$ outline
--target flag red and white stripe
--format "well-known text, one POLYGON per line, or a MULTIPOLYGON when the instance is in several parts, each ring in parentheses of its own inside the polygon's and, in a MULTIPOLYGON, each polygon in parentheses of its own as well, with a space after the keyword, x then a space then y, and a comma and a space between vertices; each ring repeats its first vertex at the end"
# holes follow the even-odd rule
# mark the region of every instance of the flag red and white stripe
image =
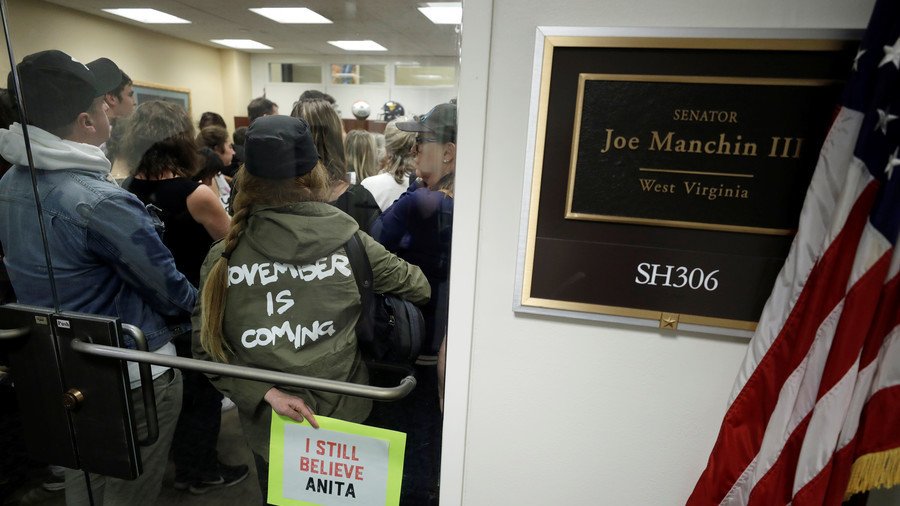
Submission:
MULTIPOLYGON (((693 505, 841 504, 852 474, 863 475, 867 456, 897 449, 900 463, 900 437, 885 437, 882 422, 899 415, 897 319, 896 270, 895 246, 900 210, 900 178, 891 178, 900 136, 900 122, 891 125, 890 110, 900 111, 900 9, 897 2, 878 2, 845 93, 844 103, 826 139, 801 214, 798 233, 763 313, 734 388, 729 407, 707 465, 687 503, 693 505)), ((876 465, 892 460, 867 458, 876 465)))
MULTIPOLYGON (((822 504, 836 504, 847 495, 894 484, 886 477, 900 473, 900 249, 895 245, 894 254, 882 292, 869 340, 865 343, 860 360, 859 376, 850 409, 842 427, 836 451, 828 469, 828 486, 824 493, 822 504), (879 472, 878 466, 885 472, 887 452, 892 452, 895 469, 890 473, 879 472)), ((821 485, 815 484, 811 488, 820 489, 821 485)))

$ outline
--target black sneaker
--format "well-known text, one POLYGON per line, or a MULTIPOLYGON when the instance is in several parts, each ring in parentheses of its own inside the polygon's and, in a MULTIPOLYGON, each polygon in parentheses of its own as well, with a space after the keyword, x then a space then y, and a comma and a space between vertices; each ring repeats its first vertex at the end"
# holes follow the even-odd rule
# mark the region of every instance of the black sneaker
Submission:
POLYGON ((249 467, 243 464, 234 466, 219 463, 218 467, 219 475, 207 477, 196 481, 189 486, 190 492, 197 495, 204 494, 210 491, 232 486, 241 482, 249 476, 249 467))

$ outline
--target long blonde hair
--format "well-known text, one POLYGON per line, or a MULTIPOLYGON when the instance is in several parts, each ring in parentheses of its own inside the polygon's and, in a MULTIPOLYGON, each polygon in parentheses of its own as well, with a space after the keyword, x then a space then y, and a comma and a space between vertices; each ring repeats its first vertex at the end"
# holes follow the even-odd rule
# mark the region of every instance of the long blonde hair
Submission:
POLYGON ((237 246, 249 220, 251 206, 256 205, 284 206, 299 202, 316 201, 325 202, 330 191, 327 172, 319 162, 310 173, 300 177, 288 179, 267 179, 252 175, 242 167, 238 173, 241 183, 240 191, 236 194, 233 205, 234 215, 227 235, 224 240, 225 246, 221 256, 216 260, 203 285, 201 296, 201 346, 215 361, 228 363, 228 355, 233 355, 233 351, 225 340, 223 325, 228 285, 228 260, 237 246))
POLYGON ((439 191, 452 198, 454 197, 455 187, 455 171, 450 173, 443 176, 438 182, 435 189, 437 191, 439 191))
POLYGON ((412 153, 412 149, 415 144, 416 133, 412 132, 406 132, 397 128, 396 123, 409 120, 405 117, 400 117, 387 124, 384 134, 385 138, 385 156, 382 160, 381 165, 381 172, 391 174, 397 184, 403 184, 404 177, 415 171, 415 157, 412 153))
POLYGON ((347 135, 345 139, 345 152, 347 163, 347 170, 356 172, 358 182, 377 173, 377 149, 373 135, 367 131, 361 130, 351 130, 347 135))

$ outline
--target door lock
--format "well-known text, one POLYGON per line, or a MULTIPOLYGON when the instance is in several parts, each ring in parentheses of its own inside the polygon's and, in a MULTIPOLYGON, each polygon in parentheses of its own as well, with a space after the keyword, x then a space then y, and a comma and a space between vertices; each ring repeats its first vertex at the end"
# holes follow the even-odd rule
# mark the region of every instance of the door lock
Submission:
POLYGON ((63 404, 66 409, 71 410, 75 410, 84 400, 84 394, 79 390, 75 388, 72 388, 63 394, 63 404))

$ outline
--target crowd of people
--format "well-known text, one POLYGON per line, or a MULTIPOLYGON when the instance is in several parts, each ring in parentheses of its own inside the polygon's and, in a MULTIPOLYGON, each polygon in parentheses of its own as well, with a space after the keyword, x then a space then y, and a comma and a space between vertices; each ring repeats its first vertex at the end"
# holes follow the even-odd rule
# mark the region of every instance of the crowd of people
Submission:
MULTIPOLYGON (((117 317, 144 330, 152 353, 183 356, 362 384, 388 383, 382 372, 368 368, 359 350, 355 328, 361 312, 361 297, 346 258, 345 244, 356 235, 372 265, 373 291, 401 296, 421 307, 426 325, 425 343, 415 366, 418 386, 407 398, 395 403, 376 403, 362 398, 153 366, 159 425, 158 442, 140 449, 145 472, 135 481, 91 475, 93 497, 107 504, 155 504, 170 453, 176 468, 174 488, 200 494, 239 483, 251 474, 247 465, 222 463, 216 451, 223 402, 236 405, 245 439, 253 453, 264 503, 267 491, 269 426, 272 412, 318 427, 316 414, 406 432, 407 438, 401 504, 436 505, 438 495, 441 419, 439 355, 445 349, 456 155, 456 104, 440 104, 422 116, 394 118, 382 135, 360 130, 345 132, 331 96, 313 89, 301 94, 288 116, 264 96, 248 103, 249 125, 230 134, 222 115, 205 111, 196 126, 181 106, 160 100, 135 104, 131 80, 115 63, 103 57, 84 66, 61 51, 43 51, 25 57, 17 68, 25 105, 34 172, 30 170, 22 123, 18 121, 12 73, 7 94, 1 94, 0 156, 7 161, 0 184, 0 244, 4 261, 3 300, 53 308, 55 303, 44 261, 31 177, 35 178, 44 212, 47 248, 54 264, 53 276, 59 309, 117 317), (231 270, 268 261, 298 268, 331 264, 329 273, 301 283, 287 276, 265 285, 239 281, 231 270), (285 321, 319 336, 309 340, 292 334, 274 339, 248 338, 247 329, 277 328, 285 321), (265 303, 268 294, 277 294, 277 304, 265 303)), ((88 494, 80 471, 66 470, 66 504, 87 504, 88 494)), ((143 402, 136 366, 129 365, 133 403, 143 402)))

